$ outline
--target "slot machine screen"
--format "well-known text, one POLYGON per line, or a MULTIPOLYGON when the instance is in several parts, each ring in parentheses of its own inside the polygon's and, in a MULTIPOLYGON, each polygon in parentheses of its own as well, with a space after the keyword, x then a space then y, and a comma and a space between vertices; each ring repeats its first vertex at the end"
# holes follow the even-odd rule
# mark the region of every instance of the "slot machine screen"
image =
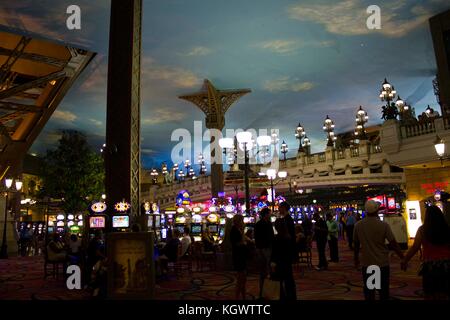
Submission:
POLYGON ((276 216, 271 216, 271 221, 273 224, 276 220, 277 219, 276 216))
POLYGON ((176 226, 176 231, 177 229, 181 236, 184 232, 184 226, 176 226))
POLYGON ((224 236, 225 229, 223 228, 221 228, 219 232, 219 237, 223 238, 224 236))
POLYGON ((112 219, 112 224, 113 228, 128 228, 129 226, 129 216, 113 216, 112 219))
POLYGON ((246 224, 250 223, 250 218, 248 217, 244 217, 244 221, 242 221, 246 224))
POLYGON ((208 227, 210 232, 213 233, 217 233, 218 231, 218 225, 209 225, 208 227))
POLYGON ((48 229, 48 233, 53 233, 54 231, 54 227, 48 227, 47 231, 48 229))
POLYGON ((158 214, 156 217, 155 215, 155 228, 159 228, 161 223, 161 218, 158 214))
POLYGON ((94 229, 101 228, 105 228, 105 217, 101 217, 100 216, 96 217, 90 217, 89 220, 89 224, 90 228, 94 229))
POLYGON ((193 234, 197 234, 195 235, 201 234, 202 230, 201 225, 193 225, 191 228, 191 233, 193 234))
POLYGON ((154 227, 153 226, 153 216, 149 215, 148 217, 148 221, 147 226, 150 228, 154 227))
POLYGON ((156 242, 157 241, 163 240, 162 239, 161 231, 157 231, 155 234, 156 238, 156 242))
POLYGON ((167 239, 167 229, 163 228, 165 229, 161 229, 161 239, 165 239, 163 240, 167 239))
POLYGON ((221 225, 225 225, 226 223, 226 219, 224 218, 220 218, 220 223, 221 225))

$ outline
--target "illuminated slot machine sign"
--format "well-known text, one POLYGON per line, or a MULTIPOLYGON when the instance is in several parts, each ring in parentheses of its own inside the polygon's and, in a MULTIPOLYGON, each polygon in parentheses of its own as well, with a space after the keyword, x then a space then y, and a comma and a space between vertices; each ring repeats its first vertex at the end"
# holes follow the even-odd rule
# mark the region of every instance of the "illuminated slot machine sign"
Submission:
POLYGON ((68 214, 67 217, 67 225, 70 234, 77 234, 75 235, 81 236, 83 231, 83 227, 84 223, 82 214, 68 214))
POLYGON ((114 209, 117 214, 112 217, 112 227, 114 231, 123 232, 127 231, 127 230, 130 226, 130 218, 128 214, 127 214, 131 207, 132 206, 128 203, 124 201, 115 204, 114 209))
POLYGON ((102 230, 106 228, 106 214, 105 214, 108 207, 107 206, 105 202, 101 201, 97 202, 95 202, 91 204, 90 208, 91 214, 89 217, 89 221, 88 225, 89 227, 90 233, 91 235, 93 231, 98 230, 102 230))
POLYGON ((47 233, 50 234, 54 233, 56 231, 57 217, 56 215, 49 215, 47 219, 47 233))
POLYGON ((60 234, 64 234, 64 233, 66 230, 66 218, 64 214, 58 214, 56 217, 56 224, 55 222, 56 230, 55 228, 56 233, 60 234))

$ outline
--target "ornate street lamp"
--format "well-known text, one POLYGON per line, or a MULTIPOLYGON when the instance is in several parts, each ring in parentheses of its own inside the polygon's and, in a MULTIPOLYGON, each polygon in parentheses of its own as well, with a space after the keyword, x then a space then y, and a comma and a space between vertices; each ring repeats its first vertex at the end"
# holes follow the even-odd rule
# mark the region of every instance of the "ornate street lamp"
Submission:
POLYGON ((283 155, 283 160, 286 161, 286 155, 288 152, 288 146, 284 140, 283 141, 281 145, 281 152, 283 155))
POLYGON ((441 166, 443 164, 443 160, 446 159, 445 146, 445 140, 441 138, 437 135, 435 140, 434 143, 435 150, 441 162, 441 166))
POLYGON ((295 131, 295 136, 299 141, 299 146, 298 151, 299 153, 304 152, 304 150, 302 140, 306 135, 306 133, 303 127, 299 122, 298 125, 295 131))
POLYGON ((158 184, 157 183, 157 178, 159 174, 156 169, 153 168, 151 171, 150 175, 152 176, 152 180, 154 185, 158 184))
POLYGON ((287 176, 287 172, 285 171, 281 171, 277 172, 277 169, 271 168, 269 169, 267 169, 266 174, 268 179, 270 180, 272 204, 272 212, 274 212, 275 200, 275 198, 274 185, 278 184, 282 179, 283 181, 287 176), (277 182, 278 183, 274 183, 274 181, 277 177, 278 176, 281 180, 277 182))
POLYGON ((178 179, 181 181, 183 181, 185 176, 184 172, 182 171, 184 170, 180 170, 178 174, 178 179))
POLYGON ((179 168, 179 167, 177 163, 176 162, 173 166, 172 171, 173 178, 176 182, 177 178, 177 172, 179 168))
POLYGON ((206 169, 205 160, 203 155, 201 153, 198 158, 198 160, 200 167, 200 175, 205 175, 207 170, 206 169))
POLYGON ((241 148, 244 152, 245 158, 245 168, 244 172, 245 188, 245 193, 246 213, 249 214, 250 212, 250 200, 249 177, 249 150, 253 149, 252 142, 252 134, 249 132, 244 131, 246 132, 238 132, 236 135, 237 141, 241 147, 241 148))
POLYGON ((387 120, 392 119, 396 119, 398 114, 398 111, 395 105, 396 104, 391 103, 396 96, 397 93, 393 86, 388 82, 385 78, 381 88, 379 98, 380 96, 381 101, 386 101, 386 106, 383 106, 383 119, 387 120))
POLYGON ((304 149, 305 150, 307 155, 309 155, 310 151, 310 147, 311 143, 310 139, 305 134, 303 141, 303 145, 302 145, 304 149))
MULTIPOLYGON (((7 259, 8 257, 7 246, 7 213, 9 193, 10 191, 14 192, 14 190, 11 190, 11 189, 13 185, 13 179, 11 178, 6 178, 5 181, 5 185, 6 189, 4 193, 5 197, 4 224, 2 242, 0 253, 0 259, 7 259)), ((18 178, 15 183, 15 191, 18 192, 22 189, 23 183, 18 178)))
POLYGON ((257 139, 257 145, 262 148, 261 149, 261 150, 257 152, 260 153, 260 157, 262 157, 262 161, 264 165, 266 162, 266 157, 269 156, 269 146, 271 145, 272 141, 272 137, 270 136, 258 136, 257 139))
POLYGON ((368 121, 369 117, 366 111, 362 109, 361 105, 358 110, 356 115, 356 119, 355 136, 359 138, 360 140, 364 140, 367 139, 366 131, 365 129, 365 125, 368 121))
POLYGON ((328 115, 327 114, 325 121, 324 120, 323 130, 327 133, 328 143, 327 141, 327 146, 332 147, 334 146, 334 143, 337 138, 335 137, 334 132, 334 126, 335 128, 334 122, 330 119, 328 115))
POLYGON ((234 159, 235 157, 235 155, 231 156, 227 155, 231 152, 230 151, 234 150, 234 139, 232 138, 222 138, 220 139, 219 140, 219 146, 223 149, 223 153, 226 160, 225 160, 227 164, 231 164, 233 162, 228 160, 234 159))

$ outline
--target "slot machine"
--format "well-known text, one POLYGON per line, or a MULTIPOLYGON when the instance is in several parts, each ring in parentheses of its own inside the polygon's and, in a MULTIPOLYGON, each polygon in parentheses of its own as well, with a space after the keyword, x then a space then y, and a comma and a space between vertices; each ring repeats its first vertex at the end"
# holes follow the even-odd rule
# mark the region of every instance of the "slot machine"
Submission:
POLYGON ((194 214, 191 219, 190 232, 192 236, 193 236, 195 241, 200 241, 203 229, 202 228, 203 218, 201 214, 197 213, 198 214, 194 214), (195 232, 192 231, 194 228, 195 232), (200 229, 200 232, 197 231, 200 229))
POLYGON ((72 214, 68 214, 67 217, 67 225, 69 233, 70 234, 74 234, 78 236, 79 237, 81 237, 83 233, 83 228, 84 222, 83 215, 81 214, 76 215, 72 214))
POLYGON ((124 201, 115 204, 114 209, 114 214, 111 219, 112 225, 112 231, 115 232, 125 232, 129 231, 130 227, 130 218, 129 214, 128 214, 131 207, 132 206, 128 203, 124 201))
POLYGON ((207 216, 206 221, 207 221, 206 226, 208 229, 210 233, 214 238, 216 240, 218 239, 219 235, 219 231, 220 219, 219 215, 215 213, 212 213, 207 216))
POLYGON ((58 235, 63 236, 66 230, 66 218, 64 214, 58 214, 56 218, 56 228, 55 230, 58 235))
POLYGON ((177 209, 177 214, 175 217, 175 229, 178 230, 182 235, 184 232, 184 227, 187 226, 188 222, 188 218, 184 208, 181 207, 177 209))
POLYGON ((48 217, 47 215, 46 232, 48 235, 52 234, 56 232, 57 216, 55 215, 49 215, 48 217))
POLYGON ((98 230, 105 231, 105 230, 107 226, 107 218, 106 214, 107 206, 105 202, 101 201, 97 202, 94 202, 90 207, 90 214, 88 218, 88 225, 89 229, 88 230, 90 239, 93 238, 98 230))

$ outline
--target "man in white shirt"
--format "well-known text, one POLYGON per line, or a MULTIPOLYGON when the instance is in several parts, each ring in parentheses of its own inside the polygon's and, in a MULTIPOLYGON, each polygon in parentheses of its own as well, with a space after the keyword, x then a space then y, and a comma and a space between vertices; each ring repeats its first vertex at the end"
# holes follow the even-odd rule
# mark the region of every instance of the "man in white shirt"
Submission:
POLYGON ((380 300, 389 300, 390 271, 389 262, 389 248, 393 249, 398 256, 403 260, 403 255, 389 225, 385 222, 381 221, 378 216, 379 203, 369 199, 365 204, 366 218, 356 223, 354 231, 354 240, 355 246, 354 257, 355 267, 359 268, 359 250, 361 244, 362 252, 362 257, 361 262, 364 284, 364 294, 366 300, 375 300, 375 290, 368 289, 367 280, 371 274, 367 274, 367 270, 369 266, 375 266, 379 267, 381 272, 380 290, 380 300), (386 239, 390 246, 386 246, 386 239))
POLYGON ((185 256, 189 249, 192 241, 191 242, 191 238, 189 234, 190 232, 189 227, 185 226, 187 227, 184 227, 184 232, 183 237, 181 241, 181 255, 182 257, 185 256))

